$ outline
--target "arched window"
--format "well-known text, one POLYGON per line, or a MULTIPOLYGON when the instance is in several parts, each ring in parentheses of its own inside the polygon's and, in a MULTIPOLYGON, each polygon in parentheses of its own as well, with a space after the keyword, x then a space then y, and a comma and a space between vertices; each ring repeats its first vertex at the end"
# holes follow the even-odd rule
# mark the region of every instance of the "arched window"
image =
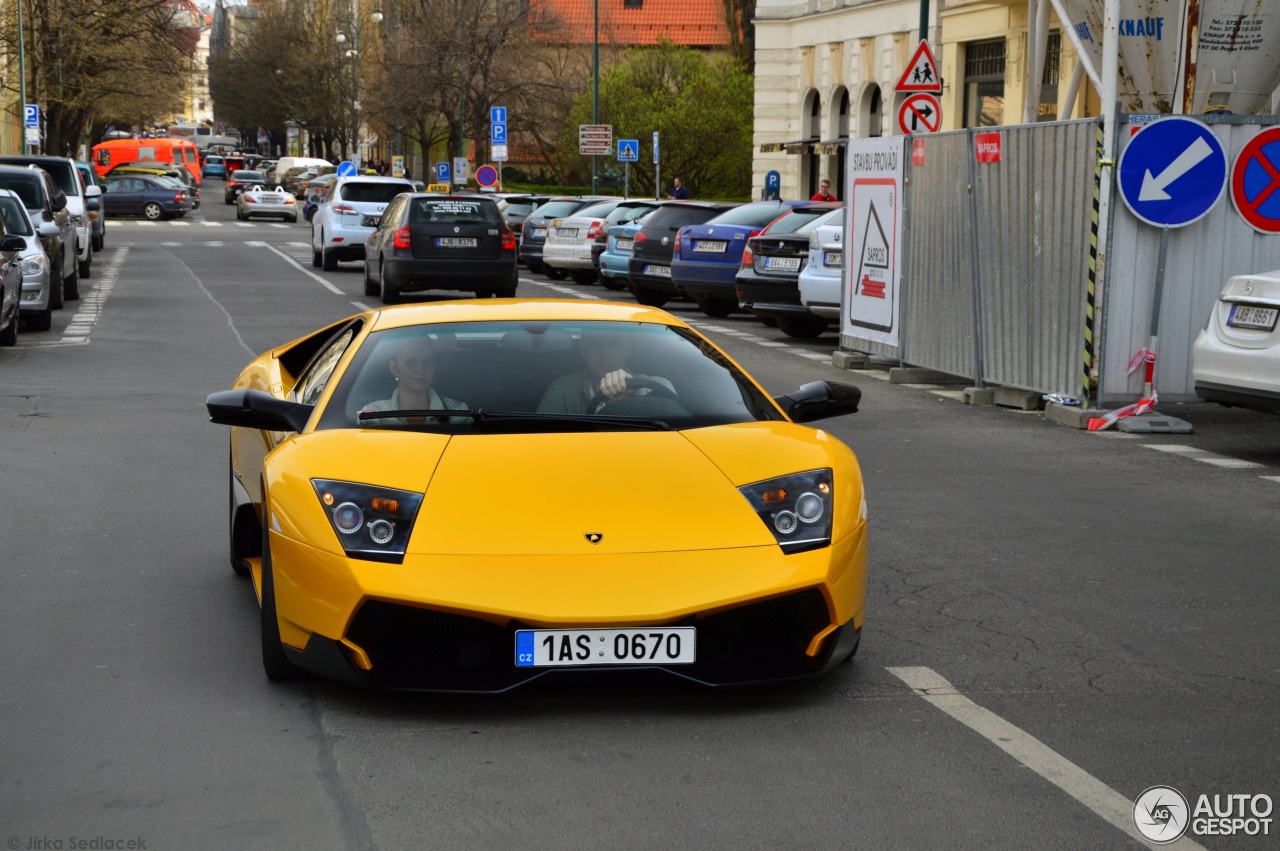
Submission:
POLYGON ((863 91, 860 105, 858 127, 860 137, 867 138, 878 137, 882 135, 882 106, 881 91, 878 84, 870 83, 863 91))
MULTIPOLYGON (((835 101, 836 107, 834 116, 835 132, 835 138, 842 142, 848 139, 850 135, 850 96, 847 88, 841 87, 837 91, 835 101)), ((846 174, 847 150, 845 145, 841 144, 837 151, 835 168, 831 176, 833 183, 832 192, 839 198, 843 198, 846 174)))
MULTIPOLYGON (((806 157, 806 163, 802 170, 805 174, 801 185, 808 187, 807 193, 802 197, 808 198, 817 192, 818 182, 820 178, 820 157, 810 145, 806 157)), ((821 140, 821 100, 815 90, 810 101, 805 130, 805 136, 816 142, 821 140)))

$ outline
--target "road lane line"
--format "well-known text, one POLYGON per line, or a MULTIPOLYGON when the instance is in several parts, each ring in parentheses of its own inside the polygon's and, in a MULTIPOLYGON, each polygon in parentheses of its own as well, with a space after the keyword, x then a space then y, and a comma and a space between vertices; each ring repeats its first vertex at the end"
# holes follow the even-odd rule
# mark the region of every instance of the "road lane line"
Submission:
POLYGON ((1142 444, 1147 448, 1157 451, 1179 455, 1199 462, 1226 469, 1245 469, 1264 468, 1264 464, 1233 458, 1186 445, 1168 444, 1142 444))
POLYGON ((342 290, 323 278, 302 267, 299 263, 289 256, 275 248, 274 246, 266 243, 260 243, 265 247, 283 259, 299 271, 320 283, 336 295, 345 295, 342 290))
POLYGON ((1260 476, 1261 479, 1277 483, 1280 483, 1280 476, 1260 476))
MULTIPOLYGON (((960 694, 946 679, 928 667, 889 667, 888 671, 912 688, 915 693, 934 706, 987 739, 1021 763, 1055 785, 1109 823, 1140 843, 1147 843, 1133 823, 1133 801, 1110 787, 1024 731, 960 694)), ((1185 835, 1175 847, 1205 851, 1203 847, 1185 835)))
POLYGON ((374 310, 375 308, 358 301, 354 301, 350 303, 355 306, 362 311, 366 312, 374 310))

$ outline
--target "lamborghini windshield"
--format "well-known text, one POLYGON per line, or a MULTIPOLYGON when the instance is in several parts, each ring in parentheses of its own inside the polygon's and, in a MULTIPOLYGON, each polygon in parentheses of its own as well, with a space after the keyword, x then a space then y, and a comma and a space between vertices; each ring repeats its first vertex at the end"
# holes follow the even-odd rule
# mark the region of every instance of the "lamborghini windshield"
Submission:
POLYGON ((491 431, 583 431, 687 428, 782 418, 769 399, 710 345, 685 329, 639 322, 510 321, 502 322, 436 324, 386 330, 371 334, 342 376, 319 423, 320 429, 347 428, 422 430, 468 433, 491 431))

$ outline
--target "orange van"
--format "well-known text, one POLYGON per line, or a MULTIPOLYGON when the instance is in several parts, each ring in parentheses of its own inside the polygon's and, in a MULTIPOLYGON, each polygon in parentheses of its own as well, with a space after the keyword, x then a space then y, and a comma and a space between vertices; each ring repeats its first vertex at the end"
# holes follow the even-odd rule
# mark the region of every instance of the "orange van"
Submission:
POLYGON ((112 167, 126 163, 152 161, 182 165, 193 174, 197 185, 201 184, 201 170, 198 160, 198 148, 192 141, 176 138, 130 139, 106 140, 92 148, 92 163, 97 173, 103 177, 112 167))

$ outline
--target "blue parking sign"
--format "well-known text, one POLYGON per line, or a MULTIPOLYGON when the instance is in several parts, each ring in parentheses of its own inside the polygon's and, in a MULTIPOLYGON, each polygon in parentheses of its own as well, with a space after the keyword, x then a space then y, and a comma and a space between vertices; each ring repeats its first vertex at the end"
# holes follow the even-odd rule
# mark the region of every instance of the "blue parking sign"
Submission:
POLYGON ((507 124, 504 122, 491 122, 491 144, 507 144, 507 124))
POLYGON ((39 108, 38 104, 24 104, 24 126, 28 128, 39 128, 39 108))
POLYGON ((451 174, 451 166, 446 160, 435 164, 436 179, 438 183, 449 183, 451 174))

